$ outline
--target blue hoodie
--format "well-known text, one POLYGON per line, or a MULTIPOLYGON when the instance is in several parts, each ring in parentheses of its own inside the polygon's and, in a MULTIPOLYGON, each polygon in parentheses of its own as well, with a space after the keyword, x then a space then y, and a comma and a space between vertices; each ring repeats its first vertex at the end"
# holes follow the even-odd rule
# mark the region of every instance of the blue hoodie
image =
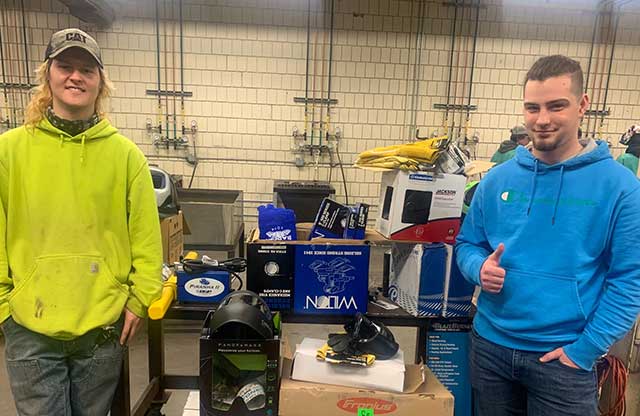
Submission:
POLYGON ((474 324, 476 331, 485 338, 499 345, 522 350, 548 352, 562 346, 569 358, 581 368, 591 369, 599 357, 632 326, 640 308, 640 183, 630 171, 613 160, 604 141, 593 150, 558 164, 548 165, 537 159, 523 147, 518 148, 515 158, 491 170, 480 183, 457 240, 456 253, 458 264, 466 279, 480 286, 480 269, 487 257, 503 242, 505 248, 500 265, 507 271, 503 287, 499 294, 481 292, 474 324))

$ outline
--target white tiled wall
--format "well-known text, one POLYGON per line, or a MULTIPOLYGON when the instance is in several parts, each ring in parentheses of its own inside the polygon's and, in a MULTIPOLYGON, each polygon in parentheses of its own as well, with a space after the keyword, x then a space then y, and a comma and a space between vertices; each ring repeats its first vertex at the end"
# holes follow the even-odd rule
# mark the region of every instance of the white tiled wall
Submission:
MULTIPOLYGON (((293 165, 291 130, 304 128, 304 106, 292 100, 305 94, 307 0, 184 0, 184 88, 194 96, 186 99, 186 124, 195 119, 200 129, 197 138, 199 162, 193 187, 245 190, 245 217, 249 227, 255 224, 257 204, 271 200, 273 179, 327 179, 329 171, 325 157, 317 171, 312 167, 298 168, 293 165)), ((376 0, 336 0, 331 97, 339 100, 331 113, 331 127, 340 127, 345 135, 340 148, 350 199, 377 204, 379 174, 352 168, 357 152, 373 147, 397 143, 410 139, 412 77, 415 58, 418 1, 376 0)), ((471 103, 479 107, 470 117, 469 134, 477 131, 481 139, 477 157, 488 158, 509 133, 508 129, 521 120, 521 84, 527 69, 540 56, 559 52, 579 60, 586 71, 591 45, 594 0, 561 0, 541 5, 512 0, 484 0, 479 16, 479 31, 471 103)), ((184 152, 154 148, 144 128, 147 118, 156 123, 156 98, 145 95, 145 89, 156 89, 156 63, 155 10, 153 0, 118 0, 117 20, 108 30, 99 30, 78 21, 56 0, 26 0, 30 68, 33 72, 43 52, 49 36, 54 30, 77 25, 95 35, 103 50, 105 64, 117 90, 111 104, 111 120, 144 150, 151 161, 188 180, 193 168, 184 161, 184 152)), ((614 143, 614 156, 621 152, 616 139, 630 124, 640 121, 640 27, 640 5, 631 2, 626 7, 619 24, 607 104, 611 111, 600 131, 614 143)), ((436 0, 426 1, 416 119, 422 135, 442 127, 445 114, 432 105, 446 102, 453 9, 436 0)), ((312 30, 311 41, 323 45, 310 51, 316 58, 315 97, 326 96, 327 83, 321 72, 328 72, 328 34, 321 30, 312 30)), ((21 35, 21 21, 15 29, 15 0, 4 0, 1 4, 10 22, 1 34, 12 44, 12 57, 18 56, 16 37, 21 35)), ((463 36, 458 35, 458 49, 470 49, 474 15, 468 7, 464 12, 463 36)), ((312 0, 312 26, 328 25, 328 1, 312 0)), ((452 102, 462 103, 469 85, 463 86, 464 70, 451 87, 452 102)), ((165 43, 164 24, 160 28, 162 49, 170 49, 172 30, 177 36, 178 25, 166 25, 168 39, 165 43)), ((341 201, 344 191, 339 169, 333 169, 332 178, 341 201)), ((471 54, 454 54, 454 66, 471 66, 471 54)), ((179 72, 167 71, 169 85, 165 88, 162 70, 163 88, 173 89, 174 78, 179 89, 179 72)), ((179 55, 167 54, 166 61, 179 67, 179 55)), ((11 63, 14 74, 22 63, 15 59, 11 63)), ((449 116, 448 124, 462 116, 457 114, 449 116)), ((605 64, 600 64, 600 73, 607 73, 605 64)), ((160 1, 161 14, 168 3, 160 1)), ((177 101, 178 124, 182 119, 177 101)), ((169 99, 169 111, 173 111, 173 99, 169 99)), ((177 37, 172 46, 178 51, 177 37)))

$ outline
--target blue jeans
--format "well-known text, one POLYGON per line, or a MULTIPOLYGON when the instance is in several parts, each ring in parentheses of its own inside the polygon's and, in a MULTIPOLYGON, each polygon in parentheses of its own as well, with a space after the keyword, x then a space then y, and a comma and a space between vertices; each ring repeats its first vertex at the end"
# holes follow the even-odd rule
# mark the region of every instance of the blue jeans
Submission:
POLYGON ((538 360, 545 353, 515 350, 497 345, 481 337, 473 329, 470 353, 471 383, 473 390, 475 416, 525 415, 530 416, 594 416, 598 415, 597 404, 597 377, 595 369, 590 371, 571 368, 556 360, 543 364, 538 360))
POLYGON ((122 330, 122 318, 110 327, 95 329, 73 340, 61 341, 28 330, 9 318, 1 325, 5 336, 5 356, 10 385, 18 413, 20 416, 43 415, 59 416, 105 415, 109 412, 120 374, 124 349, 119 343, 119 337, 122 330))

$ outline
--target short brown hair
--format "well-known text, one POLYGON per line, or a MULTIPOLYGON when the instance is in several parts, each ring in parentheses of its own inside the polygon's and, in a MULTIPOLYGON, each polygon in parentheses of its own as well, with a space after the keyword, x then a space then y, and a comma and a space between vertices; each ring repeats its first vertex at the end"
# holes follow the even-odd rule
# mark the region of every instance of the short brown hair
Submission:
POLYGON ((583 72, 579 63, 572 59, 562 55, 552 55, 540 58, 534 63, 527 73, 524 84, 531 80, 536 81, 544 81, 550 78, 565 75, 569 75, 572 81, 571 90, 578 98, 583 94, 584 90, 583 72))

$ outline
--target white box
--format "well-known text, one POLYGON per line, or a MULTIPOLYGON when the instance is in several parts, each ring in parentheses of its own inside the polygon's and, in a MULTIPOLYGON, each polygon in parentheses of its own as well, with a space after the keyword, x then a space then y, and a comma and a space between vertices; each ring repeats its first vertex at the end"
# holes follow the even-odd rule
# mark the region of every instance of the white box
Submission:
POLYGON ((357 367, 333 364, 318 360, 315 353, 327 342, 325 340, 310 338, 305 338, 302 343, 296 347, 291 378, 295 380, 352 387, 356 387, 402 393, 405 380, 405 367, 402 349, 391 360, 376 360, 371 367, 357 367))
POLYGON ((383 173, 381 188, 378 219, 376 229, 387 238, 394 240, 436 242, 455 243, 455 239, 460 227, 460 219, 463 202, 466 179, 463 175, 435 174, 420 172, 392 171, 383 173))

